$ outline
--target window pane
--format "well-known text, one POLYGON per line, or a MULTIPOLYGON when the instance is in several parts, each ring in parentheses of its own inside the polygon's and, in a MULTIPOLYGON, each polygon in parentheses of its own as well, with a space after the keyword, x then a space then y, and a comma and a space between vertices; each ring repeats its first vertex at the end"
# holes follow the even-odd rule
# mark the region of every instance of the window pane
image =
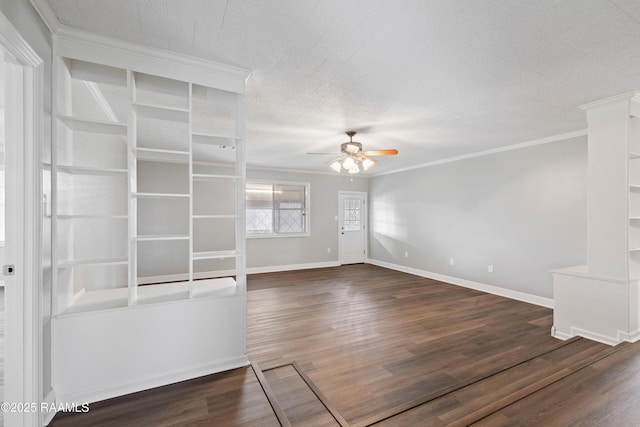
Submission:
POLYGON ((273 201, 273 192, 271 184, 256 184, 248 183, 246 187, 246 230, 247 234, 268 234, 273 233, 273 219, 272 215, 273 201))
POLYGON ((361 231, 361 200, 357 199, 345 199, 344 202, 343 220, 344 222, 343 226, 345 231, 361 231))
POLYGON ((303 233, 307 230, 306 225, 306 207, 307 187, 303 185, 247 183, 246 190, 246 229, 248 235, 265 234, 276 234, 303 233))
POLYGON ((305 186, 283 185, 278 184, 274 186, 274 228, 277 233, 300 233, 305 231, 305 186))

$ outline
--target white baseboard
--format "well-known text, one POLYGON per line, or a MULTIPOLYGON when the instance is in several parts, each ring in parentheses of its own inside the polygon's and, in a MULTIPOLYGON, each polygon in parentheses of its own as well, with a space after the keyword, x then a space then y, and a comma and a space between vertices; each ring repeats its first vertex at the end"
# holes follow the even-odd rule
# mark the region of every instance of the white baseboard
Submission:
POLYGON ((73 393, 58 396, 56 403, 81 405, 87 403, 91 403, 108 399, 115 397, 171 384, 186 380, 246 366, 250 363, 245 355, 235 358, 216 361, 203 366, 198 366, 172 373, 156 377, 108 388, 91 390, 86 392, 73 393))
POLYGON ((310 269, 321 268, 336 267, 340 265, 338 261, 328 261, 330 262, 325 262, 307 263, 299 264, 281 265, 273 266, 257 267, 247 268, 247 274, 269 273, 274 272, 288 271, 310 269))
MULTIPOLYGON (((52 411, 50 412, 46 412, 42 414, 42 425, 45 426, 49 425, 49 424, 57 413, 56 411, 52 411)), ((47 395, 43 401, 43 403, 45 403, 47 407, 51 407, 55 405, 55 394, 53 390, 47 394, 47 395)))
POLYGON ((404 266, 397 264, 387 262, 373 259, 366 259, 367 263, 415 275, 448 283, 500 296, 549 308, 553 308, 553 299, 538 296, 495 286, 472 281, 455 277, 404 266))

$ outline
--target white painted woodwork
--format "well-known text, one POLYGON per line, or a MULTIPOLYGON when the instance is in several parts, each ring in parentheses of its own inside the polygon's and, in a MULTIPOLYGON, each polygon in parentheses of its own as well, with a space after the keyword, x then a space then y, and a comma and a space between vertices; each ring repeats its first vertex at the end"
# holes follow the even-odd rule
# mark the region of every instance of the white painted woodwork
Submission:
POLYGON ((578 335, 610 344, 640 339, 640 293, 640 162, 640 125, 638 117, 640 97, 637 93, 628 93, 592 103, 581 107, 587 111, 588 125, 588 174, 587 265, 553 270, 554 288, 554 326, 552 332, 556 337, 564 339, 578 335))
POLYGON ((55 326, 55 390, 61 401, 93 401, 246 364, 245 325, 244 189, 245 185, 243 91, 245 75, 238 69, 177 57, 170 67, 159 66, 171 56, 134 56, 134 47, 102 45, 58 36, 55 40, 56 119, 54 123, 54 152, 52 159, 54 243, 54 291, 57 295, 55 326), (234 171, 228 176, 209 166, 195 166, 194 161, 223 160, 234 171), (211 263, 222 263, 226 277, 193 281, 211 268, 211 263), (140 286, 151 275, 159 283, 177 277, 182 282, 140 286))
POLYGON ((339 260, 342 265, 347 264, 362 263, 366 260, 367 224, 366 193, 346 192, 339 192, 339 260), (345 207, 349 205, 359 211, 358 215, 359 219, 359 227, 356 229, 349 229, 344 222, 349 220, 345 207))

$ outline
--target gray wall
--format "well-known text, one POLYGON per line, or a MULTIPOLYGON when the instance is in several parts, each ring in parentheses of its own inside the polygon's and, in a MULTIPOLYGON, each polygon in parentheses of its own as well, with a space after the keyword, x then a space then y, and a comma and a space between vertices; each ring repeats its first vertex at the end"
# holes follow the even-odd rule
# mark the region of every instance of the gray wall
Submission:
MULTIPOLYGON (((0 0, 0 10, 20 33, 27 42, 38 54, 44 62, 44 98, 43 103, 44 111, 42 151, 43 161, 50 162, 51 135, 51 70, 52 58, 51 35, 39 16, 32 7, 27 0, 0 0)), ((51 275, 51 229, 50 218, 44 218, 43 225, 42 247, 43 251, 43 281, 42 296, 43 318, 42 326, 43 340, 43 374, 44 378, 43 397, 51 391, 51 275)), ((46 172, 43 177, 43 192, 50 196, 50 178, 46 172)))
POLYGON ((391 263, 478 282, 552 299, 552 281, 549 269, 586 263, 586 136, 573 139, 479 157, 388 175, 373 177, 370 184, 370 258, 391 263), (489 274, 486 267, 493 264, 494 272, 489 274), (454 266, 449 264, 450 257, 454 259, 454 266))
POLYGON ((349 177, 341 175, 315 174, 248 169, 247 173, 248 179, 300 182, 309 182, 311 199, 311 237, 247 238, 247 267, 252 268, 338 261, 338 223, 335 218, 338 214, 338 191, 368 191, 369 181, 367 177, 354 177, 353 182, 349 177), (327 253, 327 248, 331 248, 331 253, 327 253))

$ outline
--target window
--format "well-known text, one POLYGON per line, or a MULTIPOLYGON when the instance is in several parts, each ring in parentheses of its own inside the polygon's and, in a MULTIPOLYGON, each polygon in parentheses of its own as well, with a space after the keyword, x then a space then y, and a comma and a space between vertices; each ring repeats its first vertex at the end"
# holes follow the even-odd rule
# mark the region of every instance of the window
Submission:
POLYGON ((248 237, 266 237, 308 234, 308 216, 307 212, 309 196, 309 183, 277 183, 249 182, 246 186, 246 232, 248 237))

